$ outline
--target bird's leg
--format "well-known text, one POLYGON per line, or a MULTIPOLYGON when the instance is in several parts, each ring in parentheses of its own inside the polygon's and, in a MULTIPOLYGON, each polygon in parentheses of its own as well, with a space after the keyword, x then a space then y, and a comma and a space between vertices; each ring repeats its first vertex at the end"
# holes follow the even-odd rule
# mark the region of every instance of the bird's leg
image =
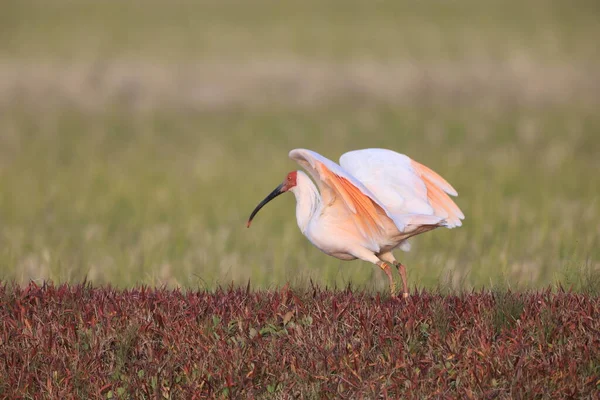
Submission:
POLYGON ((395 283, 393 279, 392 272, 391 268, 389 264, 383 261, 379 261, 377 264, 386 274, 389 280, 391 296, 393 298, 397 297, 396 296, 396 290, 395 283))
POLYGON ((406 268, 405 267, 402 263, 398 262, 395 263, 395 264, 402 279, 403 287, 403 297, 405 298, 409 297, 408 287, 407 282, 406 268))

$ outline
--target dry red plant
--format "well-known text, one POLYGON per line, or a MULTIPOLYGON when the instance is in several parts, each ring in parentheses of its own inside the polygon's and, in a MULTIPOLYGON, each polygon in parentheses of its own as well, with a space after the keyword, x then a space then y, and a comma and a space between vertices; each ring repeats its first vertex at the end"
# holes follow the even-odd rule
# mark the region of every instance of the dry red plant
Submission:
POLYGON ((126 290, 78 285, 31 284, 25 287, 0 284, 0 398, 190 398, 362 398, 590 398, 597 395, 600 385, 600 297, 552 290, 531 293, 479 292, 445 296, 424 291, 401 301, 353 290, 332 291, 316 288, 293 290, 253 291, 242 288, 219 289, 214 292, 140 288, 126 290))

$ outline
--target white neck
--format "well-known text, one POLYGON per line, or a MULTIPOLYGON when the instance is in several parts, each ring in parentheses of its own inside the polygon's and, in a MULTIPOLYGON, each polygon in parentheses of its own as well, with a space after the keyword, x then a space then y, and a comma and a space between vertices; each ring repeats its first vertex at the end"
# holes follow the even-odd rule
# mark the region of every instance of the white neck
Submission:
POLYGON ((303 233, 305 233, 309 223, 320 203, 320 195, 316 187, 310 178, 302 171, 297 171, 296 185, 290 190, 294 193, 296 200, 296 214, 298 226, 303 233))

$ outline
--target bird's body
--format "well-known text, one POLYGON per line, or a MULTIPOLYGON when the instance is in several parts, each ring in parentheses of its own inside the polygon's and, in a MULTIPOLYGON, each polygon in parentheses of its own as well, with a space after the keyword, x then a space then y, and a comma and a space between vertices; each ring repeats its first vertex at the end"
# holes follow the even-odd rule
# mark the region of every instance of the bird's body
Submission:
POLYGON ((327 254, 343 260, 353 260, 358 258, 357 249, 365 249, 374 253, 389 251, 398 246, 402 240, 402 235, 392 221, 384 215, 378 215, 385 227, 369 233, 360 229, 355 223, 352 217, 352 212, 342 204, 343 200, 339 197, 331 199, 329 203, 324 203, 320 196, 317 188, 306 174, 300 171, 297 174, 297 187, 291 189, 296 198, 296 212, 298 225, 303 234, 318 248, 327 254))
POLYGON ((403 279, 404 295, 408 295, 404 266, 396 261, 391 251, 399 247, 406 250, 410 247, 406 239, 444 225, 449 228, 460 226, 464 215, 448 195, 456 195, 456 191, 438 174, 404 155, 386 149, 367 149, 348 152, 341 157, 339 165, 311 150, 295 149, 290 152, 289 156, 307 170, 317 184, 318 188, 303 171, 290 172, 284 182, 255 208, 248 222, 248 226, 256 213, 269 201, 285 191, 292 191, 296 198, 296 215, 299 228, 311 243, 328 255, 344 260, 361 259, 380 266, 388 276, 393 296, 395 290, 389 263, 397 266, 403 279))

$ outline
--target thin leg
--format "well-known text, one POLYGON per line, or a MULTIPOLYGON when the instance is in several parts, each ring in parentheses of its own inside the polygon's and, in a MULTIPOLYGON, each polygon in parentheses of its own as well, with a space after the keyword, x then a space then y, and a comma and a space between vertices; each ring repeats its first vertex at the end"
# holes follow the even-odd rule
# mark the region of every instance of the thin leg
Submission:
POLYGON ((397 261, 396 266, 401 276, 403 285, 403 297, 405 298, 409 297, 408 287, 407 282, 406 268, 405 267, 402 263, 398 262, 397 261))
POLYGON ((377 264, 386 274, 389 280, 391 297, 394 298, 396 297, 396 290, 395 283, 393 279, 392 272, 391 268, 389 264, 383 261, 379 261, 377 264))

